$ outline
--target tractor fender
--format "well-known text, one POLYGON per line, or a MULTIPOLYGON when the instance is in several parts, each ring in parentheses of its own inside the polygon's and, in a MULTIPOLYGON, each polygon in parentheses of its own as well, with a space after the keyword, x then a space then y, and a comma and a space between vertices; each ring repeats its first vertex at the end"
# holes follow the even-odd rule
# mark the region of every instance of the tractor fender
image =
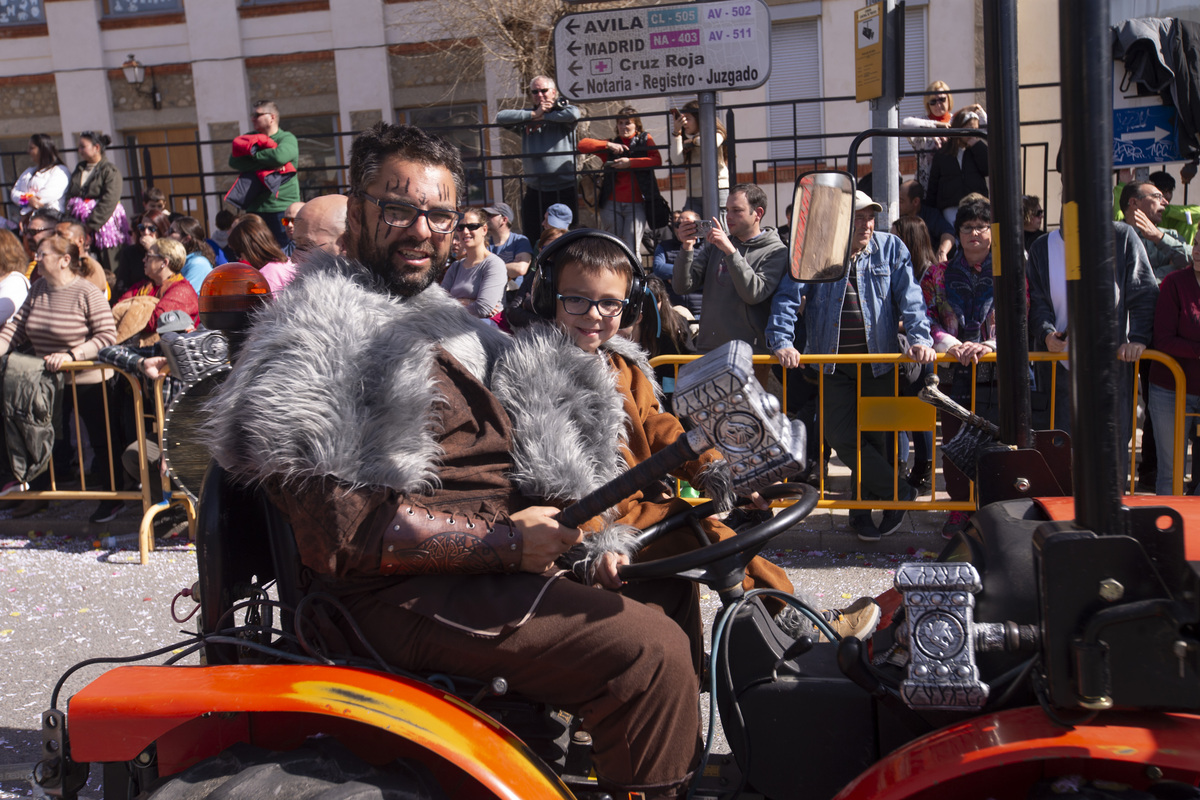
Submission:
POLYGON ((153 743, 159 743, 160 775, 171 774, 240 740, 274 749, 289 749, 299 745, 292 737, 369 729, 381 761, 400 753, 411 756, 415 745, 444 759, 501 799, 572 798, 557 776, 516 737, 498 722, 462 700, 425 683, 364 669, 315 665, 232 665, 193 667, 131 666, 114 668, 87 685, 70 699, 67 725, 72 759, 77 762, 121 762, 131 760, 153 743))
POLYGON ((919 794, 939 785, 946 787, 965 776, 996 768, 1039 761, 1084 760, 1114 764, 1155 765, 1173 779, 1193 782, 1200 778, 1200 716, 1160 712, 1105 712, 1088 722, 1066 727, 1053 723, 1039 707, 1027 707, 981 716, 937 730, 888 754, 843 789, 834 800, 902 800, 919 794))

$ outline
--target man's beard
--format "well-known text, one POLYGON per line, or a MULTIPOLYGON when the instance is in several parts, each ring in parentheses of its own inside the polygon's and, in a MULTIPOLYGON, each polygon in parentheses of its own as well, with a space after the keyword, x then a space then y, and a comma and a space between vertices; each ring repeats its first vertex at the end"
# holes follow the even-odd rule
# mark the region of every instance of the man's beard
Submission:
POLYGON ((440 255, 431 241, 421 242, 407 236, 383 248, 377 247, 374 236, 361 225, 352 255, 372 272, 384 291, 400 297, 411 297, 419 294, 435 282, 440 282, 449 266, 449 248, 440 255), (392 257, 401 249, 426 252, 431 258, 430 268, 422 273, 401 274, 393 265, 392 257))

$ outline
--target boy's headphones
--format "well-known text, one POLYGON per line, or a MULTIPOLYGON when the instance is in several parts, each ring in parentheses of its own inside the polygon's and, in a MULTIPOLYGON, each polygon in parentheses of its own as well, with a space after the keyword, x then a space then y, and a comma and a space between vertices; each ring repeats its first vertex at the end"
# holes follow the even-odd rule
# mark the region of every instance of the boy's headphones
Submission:
POLYGON ((556 317, 557 291, 555 271, 555 259, 560 252, 572 242, 591 237, 603 239, 618 246, 633 268, 627 298, 628 302, 621 316, 619 326, 623 328, 633 325, 640 316, 642 307, 649 293, 646 283, 646 273, 641 261, 629 248, 623 240, 608 232, 585 228, 571 231, 549 244, 538 256, 530 296, 530 302, 533 312, 544 319, 552 320, 556 317))

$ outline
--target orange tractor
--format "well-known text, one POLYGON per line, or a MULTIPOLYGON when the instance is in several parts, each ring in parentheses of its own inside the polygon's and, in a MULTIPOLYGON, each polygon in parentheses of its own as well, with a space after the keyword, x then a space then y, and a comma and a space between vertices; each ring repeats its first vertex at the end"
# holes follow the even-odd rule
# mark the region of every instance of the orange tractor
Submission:
MULTIPOLYGON (((1029 421, 1022 265, 1016 172, 1015 3, 985 3, 993 193, 1005 273, 995 295, 1007 319, 999 349, 1001 395, 1017 398, 1000 423, 1000 442, 977 453, 980 511, 935 563, 909 564, 897 571, 898 602, 888 605, 891 619, 870 642, 793 639, 778 628, 755 592, 741 592, 741 573, 750 555, 813 509, 817 498, 809 487, 775 489, 796 501, 770 521, 727 541, 672 558, 624 568, 628 581, 678 574, 714 587, 725 604, 713 627, 706 697, 721 718, 732 756, 706 756, 691 796, 791 799, 1026 798, 1073 792, 1086 797, 1200 798, 1200 504, 1173 498, 1167 507, 1123 501, 1111 465, 1116 463, 1113 314, 1109 209, 1111 58, 1102 4, 1062 0, 1065 241, 1087 280, 1070 280, 1074 428, 1090 433, 1070 457, 1072 486, 1063 487, 1064 437, 1035 436, 1029 421)), ((57 690, 43 719, 43 755, 36 776, 46 795, 74 798, 92 765, 102 765, 105 797, 201 798, 208 797, 599 798, 589 774, 587 744, 566 714, 507 695, 502 675, 483 685, 441 675, 410 676, 378 661, 330 663, 308 646, 295 543, 267 499, 210 467, 204 483, 199 520, 199 634, 180 656, 200 650, 204 666, 118 666, 77 692, 64 712, 57 690)), ((838 224, 855 189, 852 175, 824 173, 798 181, 794 277, 814 279, 802 264, 816 264, 835 280, 846 263, 845 252, 805 253, 803 229, 838 224)))

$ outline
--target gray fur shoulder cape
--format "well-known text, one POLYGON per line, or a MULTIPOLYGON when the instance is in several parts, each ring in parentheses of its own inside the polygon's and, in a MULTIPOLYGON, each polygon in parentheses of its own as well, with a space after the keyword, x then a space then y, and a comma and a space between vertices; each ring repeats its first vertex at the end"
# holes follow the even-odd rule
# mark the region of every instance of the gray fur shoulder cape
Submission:
POLYGON ((216 460, 235 476, 250 483, 274 475, 292 481, 331 476, 350 486, 385 486, 407 494, 426 494, 436 490, 440 452, 437 442, 439 396, 431 376, 438 349, 448 352, 496 395, 513 422, 513 481, 530 500, 562 504, 573 501, 616 476, 625 466, 619 452, 627 423, 612 372, 600 356, 584 353, 551 325, 536 324, 511 336, 472 316, 437 285, 409 299, 389 295, 368 268, 353 260, 322 255, 304 263, 293 283, 258 313, 231 375, 207 406, 206 434, 216 460))

